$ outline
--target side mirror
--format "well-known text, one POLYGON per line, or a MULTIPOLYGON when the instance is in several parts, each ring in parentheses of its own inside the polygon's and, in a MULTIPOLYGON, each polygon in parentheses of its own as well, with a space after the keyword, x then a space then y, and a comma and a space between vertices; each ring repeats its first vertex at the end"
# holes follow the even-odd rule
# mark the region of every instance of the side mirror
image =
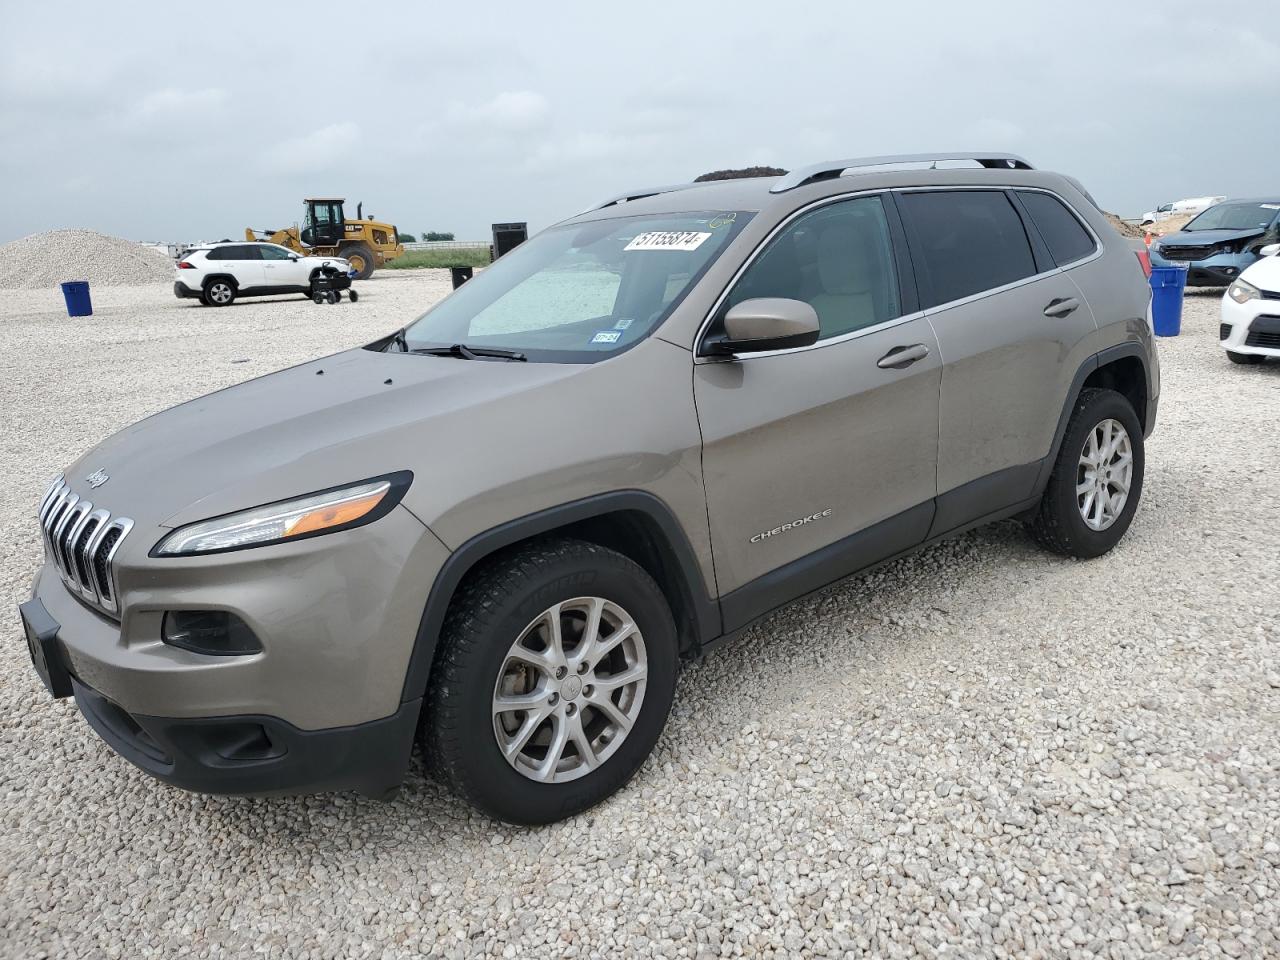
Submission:
POLYGON ((818 316, 811 305, 802 301, 784 298, 759 298, 744 301, 734 306, 724 315, 724 335, 705 341, 705 352, 720 356, 744 353, 759 352, 808 346, 817 341, 820 329, 818 316))
POLYGON ((1280 243, 1271 243, 1260 248, 1259 253, 1263 257, 1280 255, 1280 243))
POLYGON ((298 262, 301 258, 295 254, 291 254, 288 259, 293 262, 298 262))

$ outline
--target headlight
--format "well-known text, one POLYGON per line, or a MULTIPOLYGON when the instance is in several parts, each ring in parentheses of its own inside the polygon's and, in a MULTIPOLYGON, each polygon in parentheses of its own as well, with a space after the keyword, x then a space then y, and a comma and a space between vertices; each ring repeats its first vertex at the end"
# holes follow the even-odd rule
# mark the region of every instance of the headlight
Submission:
POLYGON ((399 502, 412 477, 410 473, 404 472, 298 498, 266 505, 181 527, 161 541, 152 552, 152 556, 176 556, 211 553, 265 545, 339 531, 369 523, 385 515, 399 502))
POLYGON ((1251 300, 1260 298, 1260 293, 1259 289, 1247 282, 1241 279, 1237 279, 1228 286, 1227 294, 1231 299, 1238 303, 1243 304, 1251 300))

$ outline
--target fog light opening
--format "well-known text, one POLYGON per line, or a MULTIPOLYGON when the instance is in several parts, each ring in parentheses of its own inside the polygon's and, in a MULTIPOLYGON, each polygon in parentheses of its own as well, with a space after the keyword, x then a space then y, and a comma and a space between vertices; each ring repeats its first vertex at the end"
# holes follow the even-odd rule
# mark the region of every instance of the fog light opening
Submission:
POLYGON ((261 652, 262 644, 243 620, 231 612, 214 610, 192 610, 188 611, 166 611, 162 626, 162 639, 167 644, 199 654, 214 656, 241 656, 261 652))

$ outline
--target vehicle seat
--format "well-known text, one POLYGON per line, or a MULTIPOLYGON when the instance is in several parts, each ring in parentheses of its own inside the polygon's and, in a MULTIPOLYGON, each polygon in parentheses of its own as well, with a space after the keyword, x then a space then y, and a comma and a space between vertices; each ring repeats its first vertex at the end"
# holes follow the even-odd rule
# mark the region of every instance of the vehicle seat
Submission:
POLYGON ((846 222, 836 222, 825 227, 820 234, 817 253, 818 273, 821 289, 808 299, 819 317, 822 338, 837 336, 874 324, 881 313, 883 291, 876 290, 888 273, 879 262, 880 252, 867 236, 867 231, 846 222))

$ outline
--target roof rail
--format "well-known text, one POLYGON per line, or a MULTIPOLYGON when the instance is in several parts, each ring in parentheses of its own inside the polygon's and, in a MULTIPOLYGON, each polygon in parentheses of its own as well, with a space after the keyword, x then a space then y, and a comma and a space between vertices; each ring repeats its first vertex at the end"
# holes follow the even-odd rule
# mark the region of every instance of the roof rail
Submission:
POLYGON ((691 182, 631 190, 621 194, 614 196, 603 202, 589 207, 584 213, 591 212, 619 204, 662 194, 679 191, 702 185, 691 182))
POLYGON ((991 152, 962 152, 892 155, 825 161, 798 169, 781 178, 770 189, 770 193, 781 193, 809 183, 839 177, 846 169, 902 164, 933 163, 944 161, 970 160, 988 169, 1014 169, 1029 170, 1033 168, 1029 162, 1017 155, 991 152))

